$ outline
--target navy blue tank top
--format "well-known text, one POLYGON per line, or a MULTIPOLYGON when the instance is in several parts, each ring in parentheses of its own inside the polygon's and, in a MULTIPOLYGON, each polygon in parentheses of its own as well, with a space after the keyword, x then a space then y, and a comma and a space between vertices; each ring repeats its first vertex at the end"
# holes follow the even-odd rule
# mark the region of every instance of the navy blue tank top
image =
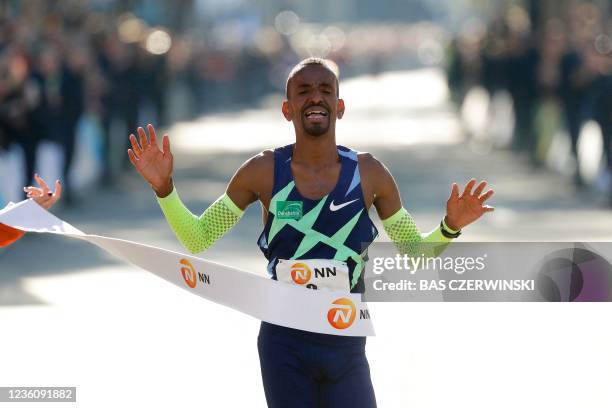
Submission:
POLYGON ((268 260, 268 272, 273 279, 277 279, 276 268, 279 260, 326 259, 346 262, 349 269, 349 285, 351 292, 363 292, 364 287, 363 278, 364 263, 367 258, 367 248, 378 235, 378 231, 369 217, 362 191, 358 163, 357 152, 342 146, 336 146, 341 162, 341 169, 337 184, 331 192, 319 200, 313 200, 302 196, 296 188, 291 168, 291 162, 294 144, 274 149, 274 185, 266 223, 258 241, 258 245, 268 260))

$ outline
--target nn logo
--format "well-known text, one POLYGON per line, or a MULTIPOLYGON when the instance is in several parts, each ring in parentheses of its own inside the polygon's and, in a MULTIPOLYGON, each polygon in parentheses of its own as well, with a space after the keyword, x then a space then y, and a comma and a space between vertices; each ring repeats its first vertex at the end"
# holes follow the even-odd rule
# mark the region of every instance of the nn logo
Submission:
POLYGON ((182 259, 179 261, 182 266, 180 270, 183 278, 186 284, 191 288, 195 288, 198 280, 205 284, 210 284, 210 276, 196 271, 193 265, 186 259, 182 259))
POLYGON ((8 226, 4 224, 0 223, 0 247, 8 246, 22 237, 25 233, 25 232, 8 226))
POLYGON ((322 268, 314 268, 314 271, 315 277, 328 278, 332 276, 336 276, 337 275, 337 271, 335 267, 326 267, 322 268))
POLYGON ((303 285, 307 283, 311 278, 312 272, 308 265, 304 263, 294 263, 291 268, 291 275, 292 279, 295 283, 299 285, 303 285))
POLYGON ((281 219, 291 219, 298 220, 302 218, 303 212, 303 205, 302 201, 276 201, 276 218, 281 219))
MULTIPOLYGON (((348 328, 353 324, 357 314, 356 308, 353 302, 347 298, 340 298, 331 303, 333 306, 328 310, 327 317, 328 321, 332 327, 341 330, 348 328)), ((370 319, 369 311, 366 309, 361 309, 359 315, 359 320, 370 319)))

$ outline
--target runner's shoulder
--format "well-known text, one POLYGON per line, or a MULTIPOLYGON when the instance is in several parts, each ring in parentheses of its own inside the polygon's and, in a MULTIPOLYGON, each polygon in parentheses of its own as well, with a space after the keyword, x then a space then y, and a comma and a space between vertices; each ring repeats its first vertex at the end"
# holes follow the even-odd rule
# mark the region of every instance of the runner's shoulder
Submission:
POLYGON ((388 169, 382 162, 369 152, 358 152, 358 159, 361 181, 363 186, 364 192, 367 196, 381 196, 397 188, 393 177, 388 169))
POLYGON ((239 208, 244 209, 253 202, 258 199, 266 199, 271 193, 273 186, 274 164, 273 151, 266 150, 246 160, 236 172, 230 181, 226 192, 239 208))
POLYGON ((257 173, 258 175, 265 174, 269 172, 273 172, 274 168, 274 151, 270 149, 267 149, 252 157, 246 161, 243 165, 247 170, 257 173))
POLYGON ((360 172, 362 178, 375 178, 388 175, 389 171, 385 165, 372 154, 368 152, 359 152, 357 153, 360 172))
POLYGON ((273 179, 274 169, 274 154, 273 150, 265 150, 253 156, 244 162, 233 177, 243 183, 247 183, 251 185, 258 184, 273 179))

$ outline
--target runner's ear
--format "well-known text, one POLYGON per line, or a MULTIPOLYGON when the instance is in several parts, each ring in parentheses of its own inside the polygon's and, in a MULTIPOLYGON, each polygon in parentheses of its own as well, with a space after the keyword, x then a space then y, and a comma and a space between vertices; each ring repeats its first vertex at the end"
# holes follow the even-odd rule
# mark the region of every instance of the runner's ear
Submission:
POLYGON ((338 102, 338 111, 337 115, 338 119, 341 119, 343 117, 345 110, 345 104, 343 99, 339 99, 338 102))
POLYGON ((292 121, 291 108, 288 101, 289 100, 284 100, 282 104, 282 112, 287 121, 292 121))

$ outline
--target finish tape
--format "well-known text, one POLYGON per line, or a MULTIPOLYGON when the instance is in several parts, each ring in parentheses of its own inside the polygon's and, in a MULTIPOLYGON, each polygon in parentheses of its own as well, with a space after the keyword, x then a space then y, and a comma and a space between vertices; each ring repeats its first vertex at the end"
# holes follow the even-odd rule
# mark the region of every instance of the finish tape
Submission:
POLYGON ((149 272, 194 294, 273 324, 318 333, 348 336, 374 336, 374 330, 366 303, 361 301, 361 295, 340 291, 314 290, 274 280, 235 268, 192 256, 130 241, 95 235, 86 234, 42 208, 33 200, 29 199, 0 210, 0 245, 7 245, 19 238, 25 232, 50 233, 84 240, 96 245, 117 257, 149 272))

